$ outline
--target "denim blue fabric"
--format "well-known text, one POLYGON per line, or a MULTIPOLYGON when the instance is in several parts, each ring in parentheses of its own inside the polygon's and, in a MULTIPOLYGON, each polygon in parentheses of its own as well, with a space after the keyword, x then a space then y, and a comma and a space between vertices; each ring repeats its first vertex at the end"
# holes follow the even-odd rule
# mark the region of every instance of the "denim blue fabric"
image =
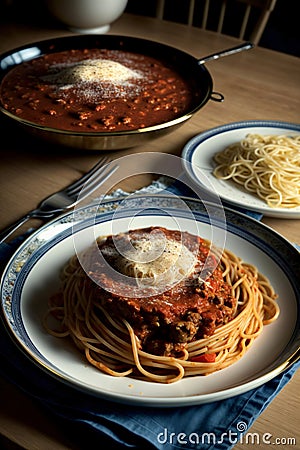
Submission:
MULTIPOLYGON (((97 398, 58 381, 29 360, 13 342, 1 323, 0 330, 0 375, 16 386, 64 421, 67 427, 83 431, 84 435, 103 448, 116 449, 155 449, 164 450, 181 449, 228 450, 248 436, 247 432, 253 423, 288 382, 299 367, 300 361, 272 380, 255 389, 231 398, 197 406, 168 408, 139 407, 119 404, 97 398)), ((19 242, 15 240, 13 244, 0 244, 0 272, 19 242)))
MULTIPOLYGON (((169 183, 166 176, 165 187, 166 192, 170 192, 176 195, 181 195, 189 197, 199 197, 193 189, 192 190, 191 184, 186 182, 185 176, 182 176, 181 179, 176 180, 174 183, 169 183)), ((262 214, 255 211, 251 211, 241 207, 234 206, 234 210, 247 215, 257 220, 261 220, 263 216, 262 214)), ((223 206, 229 208, 233 207, 225 201, 221 201, 223 206)), ((164 181, 162 178, 162 185, 164 185, 164 181)))
MULTIPOLYGON (((117 449, 141 449, 145 450, 156 449, 163 450, 182 449, 226 450, 230 449, 243 438, 253 423, 288 382, 300 366, 300 362, 294 364, 291 368, 260 387, 240 395, 227 399, 197 406, 170 408, 139 407, 119 404, 104 400, 79 391, 56 380, 30 361, 15 345, 6 332, 3 326, 0 326, 0 352, 1 358, 0 375, 5 378, 31 397, 35 399, 54 414, 66 422, 66 426, 79 428, 102 448, 117 449)), ((0 249, 1 257, 4 250, 0 249)), ((263 435, 257 438, 262 439, 263 435)))

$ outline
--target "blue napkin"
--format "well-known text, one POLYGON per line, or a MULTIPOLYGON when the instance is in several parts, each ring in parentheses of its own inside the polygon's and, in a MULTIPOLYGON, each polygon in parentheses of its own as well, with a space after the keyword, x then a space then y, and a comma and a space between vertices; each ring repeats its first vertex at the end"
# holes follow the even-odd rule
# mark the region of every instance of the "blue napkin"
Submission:
MULTIPOLYGON (((200 191, 196 193, 192 188, 189 182, 186 182, 186 175, 182 174, 174 183, 167 177, 161 177, 158 181, 158 186, 160 185, 162 189, 170 192, 175 194, 190 197, 198 197, 197 193, 198 194, 202 194, 200 191)), ((251 211, 241 207, 237 207, 235 204, 234 210, 247 215, 257 220, 261 220, 263 216, 261 213, 255 211, 251 211)), ((225 201, 222 201, 222 205, 228 208, 232 208, 232 205, 231 205, 225 201)))
MULTIPOLYGON (((253 423, 288 382, 300 366, 300 362, 296 363, 290 368, 260 387, 229 399, 196 406, 169 408, 140 407, 118 404, 95 397, 59 382, 28 359, 11 340, 2 323, 0 329, 0 375, 5 378, 31 397, 35 399, 55 416, 61 418, 74 437, 79 430, 86 440, 82 444, 84 449, 88 438, 102 447, 112 449, 158 449, 162 450, 179 449, 201 449, 228 450, 241 441, 253 423)), ((19 240, 12 243, 0 245, 0 272, 11 254, 19 244, 19 240)))

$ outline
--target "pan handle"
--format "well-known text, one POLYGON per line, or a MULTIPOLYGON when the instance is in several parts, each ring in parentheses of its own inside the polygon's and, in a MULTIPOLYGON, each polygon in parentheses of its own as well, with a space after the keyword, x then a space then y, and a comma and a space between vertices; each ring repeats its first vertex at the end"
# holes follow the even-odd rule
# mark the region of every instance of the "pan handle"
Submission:
POLYGON ((246 50, 252 49, 254 46, 254 44, 250 42, 247 42, 240 45, 212 54, 202 58, 203 59, 198 60, 198 64, 200 65, 204 64, 209 61, 213 60, 218 59, 221 57, 228 56, 232 54, 246 50))
POLYGON ((217 102, 223 102, 224 100, 224 95, 218 92, 214 92, 214 90, 211 94, 210 99, 217 102))

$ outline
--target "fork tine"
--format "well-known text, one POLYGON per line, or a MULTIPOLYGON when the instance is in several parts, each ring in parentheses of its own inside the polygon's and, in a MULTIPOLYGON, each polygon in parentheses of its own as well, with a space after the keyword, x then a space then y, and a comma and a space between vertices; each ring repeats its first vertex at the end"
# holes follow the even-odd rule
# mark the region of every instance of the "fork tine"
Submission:
MULTIPOLYGON (((100 181, 101 181, 101 185, 103 183, 118 169, 119 165, 118 164, 114 164, 112 165, 107 165, 104 167, 99 169, 97 173, 96 172, 82 189, 81 188, 80 197, 77 199, 80 200, 80 201, 84 199, 89 195, 96 190, 98 186, 100 181)), ((78 192, 76 189, 76 193, 75 193, 71 195, 76 197, 76 195, 78 192)))
POLYGON ((78 195, 81 191, 87 188, 92 184, 96 182, 98 182, 98 180, 101 176, 105 179, 106 178, 104 174, 111 166, 110 164, 106 164, 103 166, 99 165, 98 169, 85 179, 85 183, 81 184, 82 183, 79 184, 69 191, 67 195, 73 197, 73 198, 78 195))
POLYGON ((65 190, 65 192, 69 195, 73 195, 74 191, 74 189, 77 189, 77 193, 80 190, 90 176, 92 176, 99 168, 104 166, 104 165, 110 161, 108 157, 107 156, 103 156, 93 167, 80 178, 76 180, 76 181, 68 186, 65 190))

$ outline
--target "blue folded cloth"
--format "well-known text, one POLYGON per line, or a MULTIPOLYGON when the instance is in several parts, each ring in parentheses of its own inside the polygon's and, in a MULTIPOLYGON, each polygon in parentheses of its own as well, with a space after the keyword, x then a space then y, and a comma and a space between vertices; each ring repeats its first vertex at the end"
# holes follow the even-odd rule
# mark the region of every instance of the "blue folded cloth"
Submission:
MULTIPOLYGON (((163 450, 178 449, 203 449, 226 450, 231 448, 241 439, 241 435, 246 432, 257 418, 287 383, 299 367, 300 363, 294 364, 290 369, 263 385, 241 395, 224 400, 196 406, 169 408, 140 407, 118 404, 88 395, 57 381, 33 363, 17 348, 8 335, 2 325, 0 329, 0 352, 1 358, 0 375, 46 407, 55 415, 65 420, 67 424, 86 432, 97 442, 105 448, 114 449, 159 449, 163 450)), ((1 263, 5 263, 3 256, 12 252, 12 246, 1 243, 0 252, 1 263)))
MULTIPOLYGON (((193 191, 192 185, 187 179, 185 174, 181 174, 177 180, 175 181, 169 177, 165 176, 160 177, 157 181, 153 182, 152 185, 142 188, 139 192, 152 192, 163 191, 177 195, 201 199, 201 191, 197 189, 198 190, 193 191)), ((257 220, 261 220, 263 216, 261 213, 243 208, 235 205, 234 210, 247 215, 257 220)), ((228 208, 232 208, 232 205, 228 204, 226 201, 222 201, 223 206, 228 208)))
MULTIPOLYGON (((118 404, 95 397, 59 382, 28 359, 12 341, 1 323, 0 330, 0 356, 1 360, 0 375, 39 402, 56 416, 63 419, 66 426, 70 426, 74 435, 75 430, 80 430, 101 447, 112 449, 159 449, 163 450, 176 449, 201 449, 228 450, 238 443, 253 423, 288 382, 299 367, 300 361, 264 385, 240 395, 227 399, 197 406, 169 408, 142 407, 118 404)), ((0 244, 0 272, 19 243, 18 239, 10 244, 0 244)), ((85 449, 86 441, 81 444, 85 449)))

